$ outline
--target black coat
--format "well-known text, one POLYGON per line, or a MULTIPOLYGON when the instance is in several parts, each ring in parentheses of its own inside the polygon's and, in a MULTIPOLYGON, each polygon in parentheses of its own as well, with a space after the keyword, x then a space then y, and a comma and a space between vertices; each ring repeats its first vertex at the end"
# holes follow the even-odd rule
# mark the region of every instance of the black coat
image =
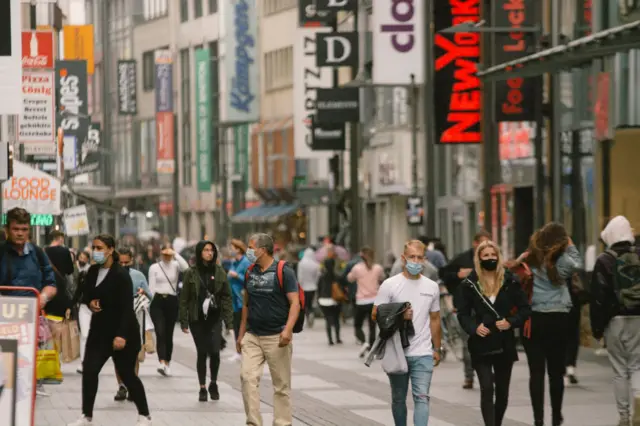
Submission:
POLYGON ((113 264, 103 281, 96 287, 100 266, 92 265, 88 271, 84 283, 82 298, 82 303, 89 305, 92 300, 98 299, 102 310, 92 315, 90 330, 87 341, 87 345, 104 345, 111 346, 115 337, 123 337, 126 341, 125 349, 139 351, 141 346, 141 334, 139 324, 136 318, 133 305, 133 284, 128 271, 119 265, 113 264))
POLYGON ((457 315, 459 322, 462 327, 469 336, 469 350, 472 358, 480 356, 495 354, 503 354, 514 361, 518 359, 516 347, 516 342, 513 329, 521 327, 531 314, 531 308, 524 292, 516 279, 509 271, 505 271, 504 282, 493 303, 487 297, 483 295, 477 281, 477 276, 474 272, 461 283, 458 300, 457 315), (499 331, 494 323, 502 319, 507 319, 512 326, 508 331, 499 331), (479 336, 476 332, 477 327, 482 324, 490 330, 490 334, 484 337, 479 336), (487 304, 491 305, 498 315, 491 310, 487 304))

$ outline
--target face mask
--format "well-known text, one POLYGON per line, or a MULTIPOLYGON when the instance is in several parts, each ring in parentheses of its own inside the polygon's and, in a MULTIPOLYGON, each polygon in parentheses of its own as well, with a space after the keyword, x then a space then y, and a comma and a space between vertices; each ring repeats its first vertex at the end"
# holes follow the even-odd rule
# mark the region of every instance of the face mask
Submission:
POLYGON ((425 266, 421 263, 411 262, 407 262, 406 264, 406 268, 407 272, 411 275, 419 275, 422 271, 424 267, 425 266))
POLYGON ((255 263, 257 260, 256 254, 254 249, 249 248, 248 250, 247 248, 246 255, 247 258, 251 263, 255 263))
POLYGON ((87 263, 82 261, 79 261, 78 264, 80 268, 81 266, 81 268, 86 266, 87 263))
POLYGON ((106 257, 105 252, 98 251, 94 251, 92 254, 93 259, 97 264, 101 265, 105 263, 106 259, 106 257))
POLYGON ((497 268, 498 264, 498 260, 496 259, 484 259, 480 261, 480 264, 481 268, 487 271, 495 271, 497 268))

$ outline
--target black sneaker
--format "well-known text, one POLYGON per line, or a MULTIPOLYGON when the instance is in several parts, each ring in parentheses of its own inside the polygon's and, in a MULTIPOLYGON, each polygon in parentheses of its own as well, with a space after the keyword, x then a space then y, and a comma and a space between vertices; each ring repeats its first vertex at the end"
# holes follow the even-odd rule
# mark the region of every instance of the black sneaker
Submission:
POLYGON ((570 384, 573 385, 577 385, 579 382, 576 376, 572 374, 571 374, 567 376, 570 384))
POLYGON ((208 400, 207 391, 206 389, 202 388, 200 388, 199 395, 199 402, 205 402, 208 400))
POLYGON ((114 401, 123 401, 127 399, 127 395, 128 395, 127 389, 123 386, 121 385, 118 390, 115 396, 114 397, 114 401))
POLYGON ((212 382, 209 386, 209 388, 208 389, 211 400, 216 401, 220 399, 220 397, 218 387, 216 383, 212 382))

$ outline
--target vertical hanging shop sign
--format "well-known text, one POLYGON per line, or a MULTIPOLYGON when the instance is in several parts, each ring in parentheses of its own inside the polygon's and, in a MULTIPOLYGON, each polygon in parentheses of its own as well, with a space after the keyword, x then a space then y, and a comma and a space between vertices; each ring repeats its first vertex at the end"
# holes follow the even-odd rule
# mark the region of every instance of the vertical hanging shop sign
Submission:
POLYGON ((172 55, 170 50, 165 49, 155 51, 155 91, 157 154, 157 164, 156 169, 159 174, 173 174, 175 170, 174 127, 173 98, 173 62, 172 55))
POLYGON ((244 184, 244 191, 248 191, 248 160, 249 138, 249 125, 243 124, 234 127, 234 140, 235 144, 234 167, 234 172, 240 175, 244 184))
POLYGON ((259 54, 257 50, 257 19, 256 0, 228 0, 223 12, 226 31, 225 42, 224 69, 226 73, 226 83, 222 113, 224 123, 247 123, 259 121, 259 97, 260 89, 258 72, 259 64, 257 60, 259 54))
POLYGON ((210 56, 210 52, 208 48, 195 50, 195 79, 196 101, 197 120, 196 124, 197 140, 197 179, 199 192, 210 192, 212 181, 211 146, 212 138, 212 117, 210 81, 211 67, 210 56))
POLYGON ((464 7, 458 6, 459 1, 447 0, 434 3, 435 63, 434 87, 436 142, 444 144, 481 143, 482 91, 480 80, 476 74, 481 53, 479 33, 464 33, 442 34, 441 30, 466 21, 478 22, 480 18, 480 0, 469 0, 465 2, 464 7))
MULTIPOLYGON (((520 0, 516 2, 512 0, 498 0, 493 2, 493 18, 497 27, 513 28, 513 32, 501 32, 494 34, 495 42, 495 63, 505 63, 522 57, 532 52, 536 43, 536 33, 517 31, 522 28, 533 28, 541 16, 542 4, 539 0, 520 0)), ((509 122, 536 121, 536 109, 540 102, 537 98, 542 96, 542 76, 526 77, 516 77, 495 83, 495 122, 509 122)))
POLYGON ((117 64, 118 104, 118 109, 119 115, 137 115, 137 83, 136 60, 119 60, 117 64))

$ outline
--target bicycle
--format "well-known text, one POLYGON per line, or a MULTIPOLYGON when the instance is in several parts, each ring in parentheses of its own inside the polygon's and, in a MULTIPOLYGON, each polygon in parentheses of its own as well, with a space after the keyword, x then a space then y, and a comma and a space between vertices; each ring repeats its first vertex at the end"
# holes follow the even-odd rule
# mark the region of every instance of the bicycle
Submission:
POLYGON ((441 308, 441 324, 443 340, 443 351, 442 358, 445 359, 448 352, 452 352, 455 358, 459 361, 463 361, 464 345, 464 340, 466 337, 459 323, 453 307, 453 296, 444 289, 443 289, 440 296, 441 302, 440 304, 441 308))

